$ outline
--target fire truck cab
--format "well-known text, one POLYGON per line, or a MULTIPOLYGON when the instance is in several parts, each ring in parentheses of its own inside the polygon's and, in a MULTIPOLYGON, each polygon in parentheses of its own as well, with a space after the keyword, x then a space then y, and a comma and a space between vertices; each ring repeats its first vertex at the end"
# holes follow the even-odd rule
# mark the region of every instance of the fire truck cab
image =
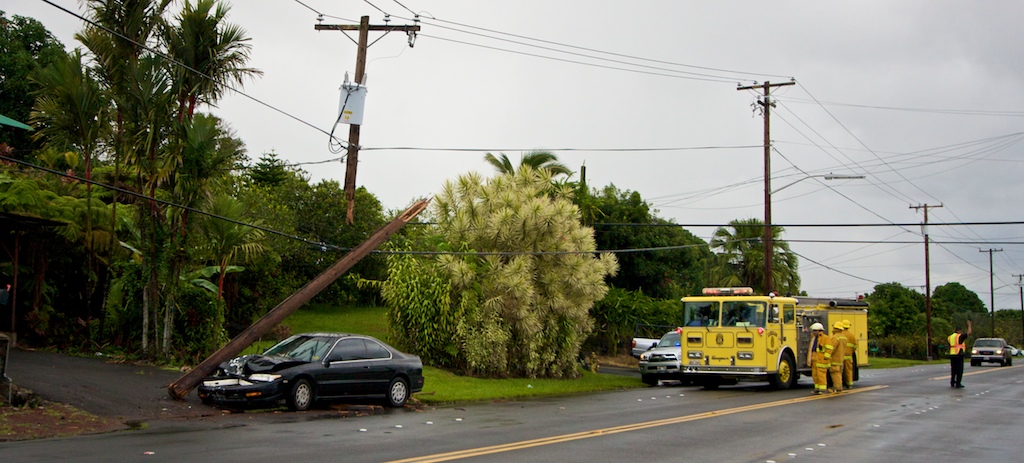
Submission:
POLYGON ((811 375, 807 363, 807 352, 809 341, 808 326, 818 320, 831 326, 837 321, 850 320, 859 339, 858 358, 865 366, 867 357, 866 320, 866 305, 853 305, 853 300, 839 301, 829 299, 784 297, 769 295, 755 295, 752 288, 704 288, 702 296, 683 297, 683 325, 680 329, 680 357, 684 376, 707 389, 744 381, 767 381, 776 389, 787 389, 795 386, 801 374, 811 375))

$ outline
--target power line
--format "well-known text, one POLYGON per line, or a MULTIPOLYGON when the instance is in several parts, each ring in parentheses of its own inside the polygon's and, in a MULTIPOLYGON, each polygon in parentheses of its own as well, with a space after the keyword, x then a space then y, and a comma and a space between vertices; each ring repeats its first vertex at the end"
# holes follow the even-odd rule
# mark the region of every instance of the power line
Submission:
POLYGON ((495 152, 536 151, 540 149, 547 151, 568 151, 601 152, 654 152, 677 151, 720 150, 760 148, 760 145, 735 145, 731 146, 701 146, 679 147, 647 147, 625 148, 573 148, 569 147, 559 148, 487 148, 421 147, 400 146, 396 147, 360 147, 361 150, 383 150, 436 151, 461 152, 495 152))
POLYGON ((334 248, 338 247, 321 242, 316 242, 256 224, 240 221, 169 201, 97 181, 49 168, 11 157, 0 155, 0 160, 18 164, 62 177, 97 186, 129 196, 154 202, 236 224, 249 227, 280 236, 323 248, 327 247, 334 248))
MULTIPOLYGON (((716 75, 692 71, 676 70, 624 61, 523 42, 461 29, 454 27, 424 21, 421 16, 396 0, 394 2, 415 16, 410 18, 390 14, 367 0, 363 1, 386 16, 385 21, 393 17, 452 31, 484 38, 512 43, 517 45, 592 59, 680 74, 686 74, 693 77, 648 72, 563 59, 479 44, 442 37, 419 34, 419 36, 511 53, 595 67, 654 75, 717 82, 732 83, 738 80, 751 80, 740 76, 765 76, 790 78, 791 77, 714 68, 640 57, 568 44, 464 24, 429 16, 430 20, 451 25, 522 39, 555 46, 639 61, 719 73, 733 74, 729 76, 716 75)), ((322 13, 299 2, 302 5, 321 15, 322 13)))
POLYGON ((790 101, 820 105, 839 106, 869 109, 940 114, 983 116, 1012 117, 1024 117, 1024 111, 1004 111, 982 110, 958 109, 915 108, 909 107, 899 107, 857 104, 811 100, 796 98, 789 98, 790 101))
POLYGON ((442 37, 419 33, 419 36, 481 48, 521 55, 545 59, 555 61, 592 67, 606 69, 629 72, 640 74, 690 80, 724 83, 733 83, 734 80, 722 78, 706 78, 677 75, 624 68, 553 57, 526 52, 507 49, 442 37))
MULTIPOLYGON (((870 148, 823 105, 819 105, 825 113, 829 115, 842 129, 871 153, 878 160, 890 169, 891 172, 904 179, 909 184, 923 193, 934 198, 934 196, 925 191, 909 180, 898 170, 894 168, 887 162, 870 148)), ((805 86, 801 84, 801 87, 808 96, 817 101, 817 99, 805 86)))
POLYGON ((789 251, 801 258, 820 266, 821 267, 826 269, 849 277, 868 282, 878 284, 884 284, 881 282, 877 281, 855 275, 834 268, 824 264, 816 261, 794 251, 791 250, 789 251))
MULTIPOLYGON (((739 71, 693 65, 641 57, 579 46, 558 42, 490 29, 449 21, 434 17, 430 17, 431 20, 492 33, 554 45, 562 47, 609 55, 636 60, 701 70, 734 74, 753 76, 772 77, 791 78, 791 76, 787 76, 739 71)), ((436 27, 445 27, 437 24, 432 25, 436 27)), ((469 33, 452 28, 448 29, 469 33)), ((498 40, 502 40, 494 37, 489 37, 498 40)), ((424 21, 425 25, 430 21, 424 21)))
MULTIPOLYGON (((921 223, 839 223, 817 224, 781 224, 773 223, 773 227, 792 228, 836 228, 859 227, 918 227, 921 223)), ((739 223, 719 224, 673 223, 645 223, 641 224, 623 223, 596 223, 592 225, 611 226, 642 227, 690 227, 695 228, 718 227, 763 227, 763 224, 743 224, 739 223)), ((929 222, 928 226, 991 226, 1014 225, 1024 225, 1024 221, 987 221, 985 222, 929 222)))
MULTIPOLYGON (((530 44, 528 43, 466 31, 456 29, 440 25, 429 24, 429 21, 424 23, 432 26, 472 35, 515 44, 568 55, 581 57, 642 68, 682 74, 711 79, 724 82, 734 82, 736 78, 694 72, 690 71, 683 71, 648 65, 632 63, 627 61, 601 57, 549 47, 530 44)), ((504 51, 510 50, 500 49, 504 51)))

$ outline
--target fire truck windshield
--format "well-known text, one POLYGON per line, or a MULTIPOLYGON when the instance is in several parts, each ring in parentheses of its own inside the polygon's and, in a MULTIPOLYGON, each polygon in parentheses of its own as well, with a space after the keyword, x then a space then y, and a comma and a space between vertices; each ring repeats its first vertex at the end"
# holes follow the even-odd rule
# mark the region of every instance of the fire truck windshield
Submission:
POLYGON ((701 326, 705 327, 712 326, 717 326, 720 319, 720 310, 718 302, 684 302, 684 326, 701 326))
POLYGON ((766 303, 757 301, 747 301, 741 302, 731 301, 723 302, 723 326, 764 327, 766 316, 766 303))
POLYGON ((729 327, 765 327, 767 313, 767 303, 759 301, 723 301, 719 302, 704 301, 700 302, 684 302, 684 326, 716 327, 720 326, 729 327))

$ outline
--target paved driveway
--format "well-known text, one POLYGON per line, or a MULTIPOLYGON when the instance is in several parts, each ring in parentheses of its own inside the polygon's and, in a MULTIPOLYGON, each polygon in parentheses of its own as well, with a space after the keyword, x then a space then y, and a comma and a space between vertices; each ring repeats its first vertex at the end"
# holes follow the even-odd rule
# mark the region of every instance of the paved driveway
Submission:
POLYGON ((30 389, 47 400, 68 404, 96 415, 117 418, 123 421, 146 420, 165 417, 205 416, 220 413, 216 409, 202 405, 193 391, 182 402, 171 399, 167 393, 167 385, 183 376, 181 372, 161 369, 153 366, 118 363, 104 357, 77 357, 53 353, 15 348, 10 351, 7 373, 16 386, 30 389))

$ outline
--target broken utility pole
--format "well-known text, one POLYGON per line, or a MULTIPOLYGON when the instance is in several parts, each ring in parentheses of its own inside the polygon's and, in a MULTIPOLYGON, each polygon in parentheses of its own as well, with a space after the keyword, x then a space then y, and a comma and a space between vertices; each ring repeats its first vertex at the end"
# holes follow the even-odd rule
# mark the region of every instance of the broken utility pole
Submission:
MULTIPOLYGON (((420 30, 420 26, 398 25, 369 25, 369 16, 362 16, 359 25, 327 25, 319 24, 315 25, 315 30, 337 30, 341 31, 358 30, 359 34, 355 76, 355 84, 364 84, 366 60, 366 53, 368 46, 368 31, 382 31, 386 33, 393 31, 404 31, 409 37, 409 46, 413 46, 415 34, 420 30)), ((360 124, 350 124, 348 147, 346 158, 346 171, 344 183, 347 206, 346 222, 350 225, 354 222, 354 206, 355 182, 358 157, 360 130, 360 124)))
POLYGON ((213 372, 221 363, 234 357, 329 285, 426 208, 428 200, 420 200, 414 204, 401 215, 376 232, 371 237, 354 248, 337 262, 280 303, 252 325, 230 341, 224 346, 176 381, 168 386, 168 395, 177 400, 182 400, 206 376, 213 372))

